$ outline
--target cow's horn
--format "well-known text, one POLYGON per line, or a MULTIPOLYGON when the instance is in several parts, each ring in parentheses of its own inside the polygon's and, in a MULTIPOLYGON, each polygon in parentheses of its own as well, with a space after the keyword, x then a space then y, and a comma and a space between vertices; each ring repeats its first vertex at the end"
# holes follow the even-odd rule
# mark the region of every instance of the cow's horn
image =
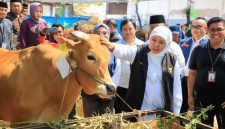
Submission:
POLYGON ((83 32, 79 31, 74 31, 70 33, 72 34, 71 35, 75 38, 79 39, 80 40, 88 41, 90 37, 89 35, 83 32))

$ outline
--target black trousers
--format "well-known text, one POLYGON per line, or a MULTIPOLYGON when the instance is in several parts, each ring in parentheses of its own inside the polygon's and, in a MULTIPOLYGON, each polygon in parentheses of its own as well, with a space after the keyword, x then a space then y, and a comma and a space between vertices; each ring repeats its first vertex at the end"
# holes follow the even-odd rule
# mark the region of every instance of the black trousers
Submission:
POLYGON ((213 107, 215 108, 211 111, 208 111, 206 114, 208 115, 208 119, 202 121, 202 123, 209 124, 207 125, 213 126, 214 120, 214 116, 216 116, 219 129, 225 129, 225 109, 217 108, 219 107, 213 107))
POLYGON ((100 98, 96 95, 88 95, 83 92, 81 94, 83 102, 83 105, 84 117, 90 117, 98 115, 101 115, 108 112, 113 112, 114 102, 114 98, 108 99, 102 99, 100 98))
MULTIPOLYGON (((121 100, 121 99, 116 96, 114 105, 115 111, 115 113, 121 113, 122 111, 122 105, 124 104, 121 100)), ((128 89, 118 86, 116 90, 116 93, 123 99, 125 99, 127 92, 128 89)))
POLYGON ((188 87, 187 82, 188 78, 187 77, 183 77, 181 80, 182 86, 182 94, 183 100, 181 109, 180 113, 184 113, 188 111, 189 106, 188 105, 188 87))
POLYGON ((202 108, 206 108, 206 107, 211 105, 215 107, 211 110, 206 112, 206 113, 208 116, 209 117, 205 120, 202 120, 202 123, 212 126, 213 126, 214 120, 215 115, 217 120, 218 126, 218 128, 221 129, 225 129, 225 109, 221 109, 223 108, 219 105, 221 104, 207 104, 200 100, 201 99, 196 98, 195 101, 195 106, 197 110, 202 108))

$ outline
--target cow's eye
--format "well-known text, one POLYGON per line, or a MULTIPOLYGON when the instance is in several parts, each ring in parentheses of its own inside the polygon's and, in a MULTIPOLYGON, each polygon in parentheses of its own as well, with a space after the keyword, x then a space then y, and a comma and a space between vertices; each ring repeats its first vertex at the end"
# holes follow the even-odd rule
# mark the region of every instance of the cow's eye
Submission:
POLYGON ((87 59, 91 61, 96 62, 96 58, 95 57, 92 53, 88 53, 87 58, 87 59))

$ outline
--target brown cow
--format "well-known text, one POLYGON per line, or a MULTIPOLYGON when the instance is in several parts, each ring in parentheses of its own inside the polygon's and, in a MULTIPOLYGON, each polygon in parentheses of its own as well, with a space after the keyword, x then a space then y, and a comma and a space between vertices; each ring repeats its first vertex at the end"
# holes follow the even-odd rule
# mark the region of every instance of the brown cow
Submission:
POLYGON ((99 36, 95 35, 88 35, 81 32, 73 32, 73 36, 77 36, 79 40, 76 42, 70 39, 60 37, 56 37, 56 40, 61 43, 66 43, 71 50, 70 52, 64 52, 53 47, 47 44, 43 44, 18 51, 8 51, 4 49, 0 49, 0 119, 10 122, 32 121, 41 122, 55 121, 61 119, 66 119, 72 108, 82 88, 88 94, 93 94, 97 93, 100 97, 105 98, 111 97, 115 92, 114 86, 108 71, 109 53, 106 47, 100 44, 99 36), (55 64, 61 57, 65 57, 71 67, 75 67, 70 64, 73 64, 75 60, 79 68, 73 70, 68 76, 63 79, 62 78, 55 64), (104 84, 93 79, 93 77, 106 83, 104 84))

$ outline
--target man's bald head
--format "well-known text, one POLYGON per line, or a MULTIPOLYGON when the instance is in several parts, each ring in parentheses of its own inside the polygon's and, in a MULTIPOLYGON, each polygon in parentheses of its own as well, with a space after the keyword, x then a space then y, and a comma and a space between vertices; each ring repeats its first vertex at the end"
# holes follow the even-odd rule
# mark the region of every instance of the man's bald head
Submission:
POLYGON ((207 20, 201 17, 200 17, 196 18, 196 19, 192 21, 191 28, 192 37, 193 37, 195 41, 200 39, 202 38, 206 35, 207 31, 207 20))

